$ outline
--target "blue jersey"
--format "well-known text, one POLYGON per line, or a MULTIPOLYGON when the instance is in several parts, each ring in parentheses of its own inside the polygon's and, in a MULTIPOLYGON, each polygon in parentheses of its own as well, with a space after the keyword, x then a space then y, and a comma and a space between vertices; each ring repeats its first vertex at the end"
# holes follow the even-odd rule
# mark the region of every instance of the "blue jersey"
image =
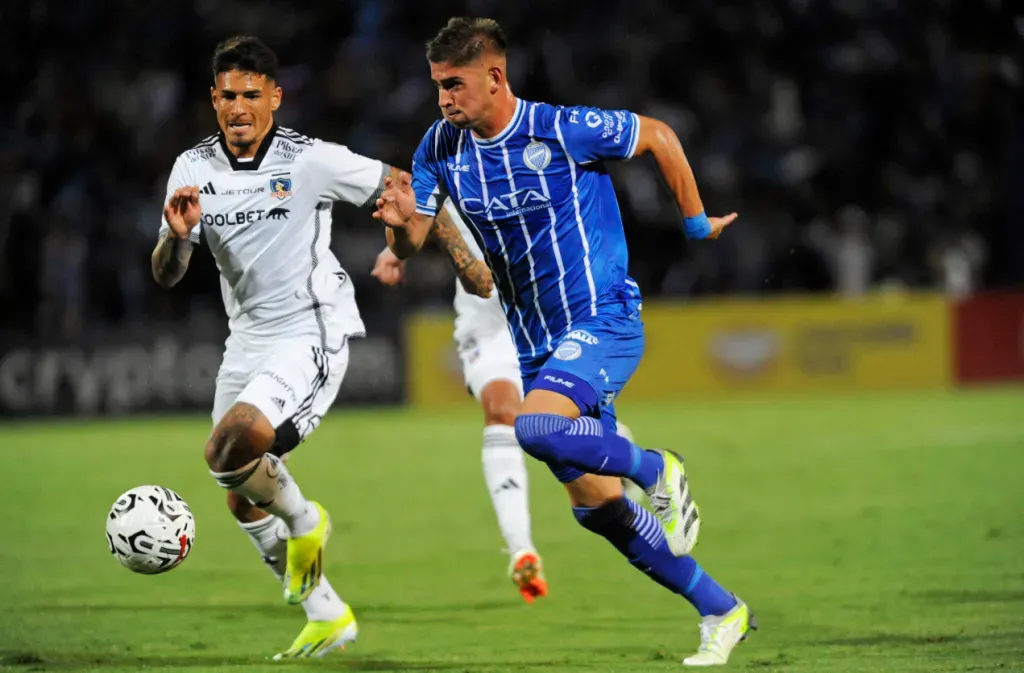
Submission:
POLYGON ((639 303, 639 289, 627 273, 628 255, 620 212, 612 184, 602 161, 630 159, 636 149, 640 122, 635 114, 622 110, 608 111, 585 107, 565 107, 518 100, 511 123, 498 135, 485 141, 440 119, 428 130, 413 158, 413 183, 419 213, 434 217, 449 196, 485 253, 522 362, 547 357, 576 325, 626 301, 639 303))

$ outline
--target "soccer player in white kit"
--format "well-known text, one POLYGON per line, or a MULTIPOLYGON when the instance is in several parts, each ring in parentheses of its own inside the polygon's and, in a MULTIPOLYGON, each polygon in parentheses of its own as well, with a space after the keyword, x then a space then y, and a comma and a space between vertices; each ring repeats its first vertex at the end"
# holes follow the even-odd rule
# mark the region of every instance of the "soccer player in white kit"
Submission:
MULTIPOLYGON (((523 399, 523 387, 517 352, 510 333, 505 314, 496 293, 484 298, 468 293, 457 281, 453 305, 455 310, 454 336, 467 388, 481 406, 484 417, 482 463, 485 480, 510 559, 507 573, 527 604, 547 594, 548 588, 540 557, 532 541, 527 472, 523 452, 515 436, 514 423, 523 399)), ((378 256, 372 275, 385 285, 394 286, 404 279, 405 263, 386 247, 378 256)), ((449 199, 443 210, 457 228, 476 259, 483 259, 483 253, 449 199)), ((617 432, 633 441, 629 427, 619 423, 617 432)), ((624 479, 628 484, 630 496, 636 499, 636 486, 624 479)))
MULTIPOLYGON (((214 52, 211 97, 221 131, 178 156, 170 175, 159 242, 152 256, 153 277, 165 288, 175 285, 185 273, 193 247, 204 238, 218 265, 230 332, 216 383, 212 433, 204 451, 213 478, 228 491, 228 506, 269 567, 283 583, 286 602, 303 605, 309 622, 288 650, 274 658, 317 657, 356 639, 356 618, 323 575, 323 550, 330 532, 330 516, 320 504, 306 499, 281 459, 314 431, 336 398, 348 364, 350 339, 366 335, 350 279, 330 250, 332 202, 341 201, 373 207, 388 177, 399 172, 379 161, 355 154, 343 146, 311 138, 273 123, 283 93, 276 83, 277 55, 255 37, 235 37, 222 42, 214 52)), ((459 277, 486 296, 491 291, 490 276, 471 255, 454 226, 447 223, 433 232, 453 256, 459 277)))

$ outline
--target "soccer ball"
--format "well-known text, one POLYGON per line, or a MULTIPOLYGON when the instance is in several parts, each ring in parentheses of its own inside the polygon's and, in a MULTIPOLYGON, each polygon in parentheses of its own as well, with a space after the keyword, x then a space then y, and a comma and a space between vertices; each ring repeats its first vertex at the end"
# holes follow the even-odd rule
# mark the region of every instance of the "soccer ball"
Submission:
POLYGON ((161 486, 147 485, 134 488, 124 493, 114 503, 106 519, 106 536, 109 550, 122 565, 134 572, 142 574, 159 574, 172 569, 181 564, 191 551, 195 536, 195 522, 189 506, 177 493, 161 486))

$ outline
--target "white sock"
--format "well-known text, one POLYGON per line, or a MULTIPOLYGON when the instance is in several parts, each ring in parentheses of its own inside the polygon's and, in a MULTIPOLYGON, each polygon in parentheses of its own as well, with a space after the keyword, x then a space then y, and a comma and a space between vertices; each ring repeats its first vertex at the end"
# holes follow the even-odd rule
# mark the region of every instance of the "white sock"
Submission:
POLYGON ((272 454, 265 454, 260 458, 255 460, 238 470, 225 473, 211 473, 220 485, 245 497, 268 513, 280 518, 287 527, 292 537, 299 537, 312 531, 319 523, 319 513, 303 496, 297 484, 282 461, 272 454))
POLYGON ((528 479, 523 451, 517 441, 513 426, 491 425, 484 428, 482 459, 484 476, 507 548, 510 554, 526 549, 533 550, 528 495, 528 479))
MULTIPOLYGON (((283 581, 286 565, 287 541, 289 530, 282 520, 273 515, 255 522, 238 524, 249 537, 260 554, 263 561, 279 581, 283 581)), ((326 575, 323 575, 319 585, 302 604, 308 619, 312 621, 332 621, 341 617, 345 610, 345 604, 328 582, 326 575)))

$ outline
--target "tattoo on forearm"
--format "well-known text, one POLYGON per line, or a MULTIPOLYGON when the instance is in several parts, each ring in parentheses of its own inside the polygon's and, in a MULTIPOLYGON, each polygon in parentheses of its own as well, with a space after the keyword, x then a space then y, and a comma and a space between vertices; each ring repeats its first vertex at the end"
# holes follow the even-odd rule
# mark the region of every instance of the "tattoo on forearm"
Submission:
POLYGON ((469 283, 472 292, 477 293, 482 292, 491 292, 493 279, 488 280, 489 268, 483 264, 477 264, 471 266, 461 272, 461 276, 462 280, 469 283))
POLYGON ((430 235, 441 249, 447 253, 456 272, 460 274, 473 265, 476 259, 458 230, 446 213, 442 211, 434 220, 430 231, 430 235))
POLYGON ((152 256, 152 271, 155 279, 162 285, 168 287, 178 282, 183 276, 188 266, 193 244, 189 240, 173 238, 163 235, 160 239, 152 256))

